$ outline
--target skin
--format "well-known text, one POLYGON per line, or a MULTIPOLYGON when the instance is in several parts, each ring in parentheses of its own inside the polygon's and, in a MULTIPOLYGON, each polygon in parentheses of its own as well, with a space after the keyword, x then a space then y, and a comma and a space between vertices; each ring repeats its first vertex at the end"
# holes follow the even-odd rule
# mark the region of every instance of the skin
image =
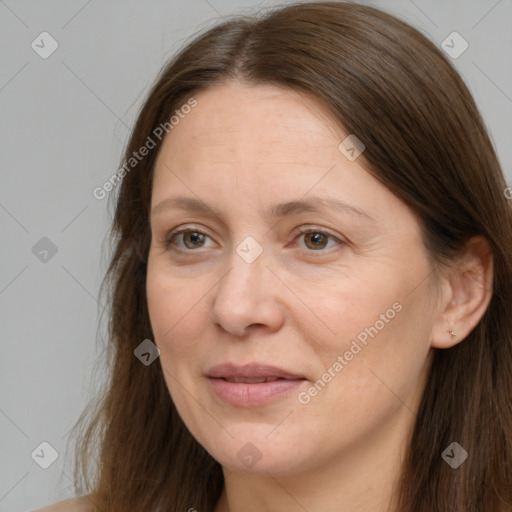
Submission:
POLYGON ((447 348, 459 342, 474 328, 485 311, 491 296, 492 262, 484 241, 473 238, 466 254, 452 270, 437 278, 422 242, 420 226, 412 210, 366 171, 362 156, 351 162, 337 147, 348 134, 331 119, 325 106, 313 97, 284 88, 229 82, 195 94, 198 104, 165 138, 156 163, 151 208, 174 195, 198 198, 219 214, 218 218, 171 207, 151 213, 152 238, 147 269, 147 293, 150 318, 168 389, 186 426, 202 446, 224 467, 225 487, 215 511, 383 511, 393 510, 393 493, 435 348, 447 348), (307 377, 299 389, 263 407, 237 407, 222 402, 212 391, 205 374, 211 366, 229 361, 241 364, 255 361, 277 366, 307 377), (297 393, 307 391, 348 350, 358 334, 374 324, 398 301, 401 309, 307 404, 299 403, 297 393), (277 220, 266 215, 273 204, 305 199, 315 196, 341 199, 372 217, 329 209, 289 214, 277 220), (260 244, 263 253, 249 264, 235 250, 250 235, 260 244), (236 455, 250 441, 262 458, 249 468, 236 455), (206 236, 179 235, 168 248, 164 240, 179 225, 206 236), (326 231, 335 238, 318 238, 317 230, 326 231), (302 226, 313 232, 306 236, 296 230, 302 226))

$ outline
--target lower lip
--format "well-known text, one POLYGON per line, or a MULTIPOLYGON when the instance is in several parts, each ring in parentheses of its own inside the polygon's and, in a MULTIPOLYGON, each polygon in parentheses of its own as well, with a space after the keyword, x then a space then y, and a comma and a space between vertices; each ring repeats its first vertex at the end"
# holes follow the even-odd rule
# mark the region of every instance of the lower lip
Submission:
POLYGON ((217 396, 227 403, 238 406, 248 407, 252 407, 264 405, 284 396, 294 390, 306 381, 304 379, 296 380, 292 380, 280 379, 272 382, 256 383, 251 384, 247 383, 235 383, 229 382, 221 378, 209 378, 211 385, 217 396))

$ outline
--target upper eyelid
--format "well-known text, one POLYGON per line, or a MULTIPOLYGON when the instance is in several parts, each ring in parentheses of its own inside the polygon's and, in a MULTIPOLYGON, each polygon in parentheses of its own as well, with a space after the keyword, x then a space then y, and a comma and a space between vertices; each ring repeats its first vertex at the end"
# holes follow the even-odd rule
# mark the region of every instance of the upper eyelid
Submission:
POLYGON ((204 229, 193 225, 184 225, 171 229, 165 236, 165 240, 168 240, 177 235, 192 231, 200 233, 212 238, 211 236, 204 232, 204 229))
MULTIPOLYGON (((193 225, 184 225, 171 229, 164 237, 168 238, 184 232, 193 231, 203 234, 212 238, 209 234, 204 232, 206 231, 201 227, 193 225)), ((304 234, 304 232, 316 231, 324 233, 341 241, 344 240, 326 228, 310 225, 308 226, 301 226, 298 231, 298 234, 304 234)))

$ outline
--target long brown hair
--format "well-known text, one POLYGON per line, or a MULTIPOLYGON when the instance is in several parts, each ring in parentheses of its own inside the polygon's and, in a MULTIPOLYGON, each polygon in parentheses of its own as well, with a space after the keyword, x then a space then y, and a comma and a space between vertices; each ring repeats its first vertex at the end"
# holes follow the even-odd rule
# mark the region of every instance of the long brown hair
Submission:
MULTIPOLYGON (((465 341, 445 350, 437 349, 411 437, 398 495, 400 512, 494 512, 512 502, 512 213, 504 192, 507 187, 498 159, 474 100, 447 57, 417 29, 373 7, 342 2, 321 2, 290 5, 261 16, 235 16, 198 36, 164 67, 140 112, 123 159, 127 162, 147 141, 156 128, 168 122, 171 115, 197 93, 214 84, 236 79, 249 85, 276 84, 314 95, 324 102, 346 132, 356 134, 366 148, 361 158, 368 171, 415 211, 421 223, 426 251, 441 266, 461 251, 469 237, 479 234, 486 237, 494 257, 493 296, 485 314, 465 341), (459 468, 453 470, 440 455, 455 440, 470 454, 459 468)), ((102 289, 108 289, 109 318, 107 356, 108 383, 87 420, 83 414, 76 451, 75 477, 77 493, 89 493, 96 510, 103 512, 212 510, 224 486, 221 466, 192 437, 174 407, 159 364, 143 365, 134 355, 134 350, 144 339, 154 339, 148 315, 145 292, 147 256, 151 240, 149 216, 153 170, 160 143, 154 136, 156 146, 121 178, 116 187, 116 204, 111 233, 114 249, 102 289)))

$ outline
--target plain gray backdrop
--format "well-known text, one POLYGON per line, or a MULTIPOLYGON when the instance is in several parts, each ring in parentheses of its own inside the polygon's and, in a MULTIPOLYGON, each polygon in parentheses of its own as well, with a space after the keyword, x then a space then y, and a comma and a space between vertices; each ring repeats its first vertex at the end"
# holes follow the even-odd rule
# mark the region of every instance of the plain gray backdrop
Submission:
MULTIPOLYGON (((23 512, 72 496, 70 460, 63 457, 68 433, 94 391, 92 370, 104 344, 99 323, 98 291, 107 264, 101 248, 110 222, 106 199, 95 199, 92 190, 105 182, 120 166, 122 151, 142 101, 160 68, 193 34, 202 31, 229 15, 268 9, 278 4, 270 0, 142 0, 0 0, 0 129, 1 153, 0 224, 2 244, 0 275, 1 350, 0 367, 0 511, 23 512), (59 456, 47 469, 42 468, 56 456, 48 446, 48 442, 59 456)), ((467 43, 469 48, 452 61, 469 87, 483 115, 510 185, 512 181, 512 0, 389 0, 360 2, 383 8, 409 22, 442 48, 443 41, 456 30, 467 43)))

